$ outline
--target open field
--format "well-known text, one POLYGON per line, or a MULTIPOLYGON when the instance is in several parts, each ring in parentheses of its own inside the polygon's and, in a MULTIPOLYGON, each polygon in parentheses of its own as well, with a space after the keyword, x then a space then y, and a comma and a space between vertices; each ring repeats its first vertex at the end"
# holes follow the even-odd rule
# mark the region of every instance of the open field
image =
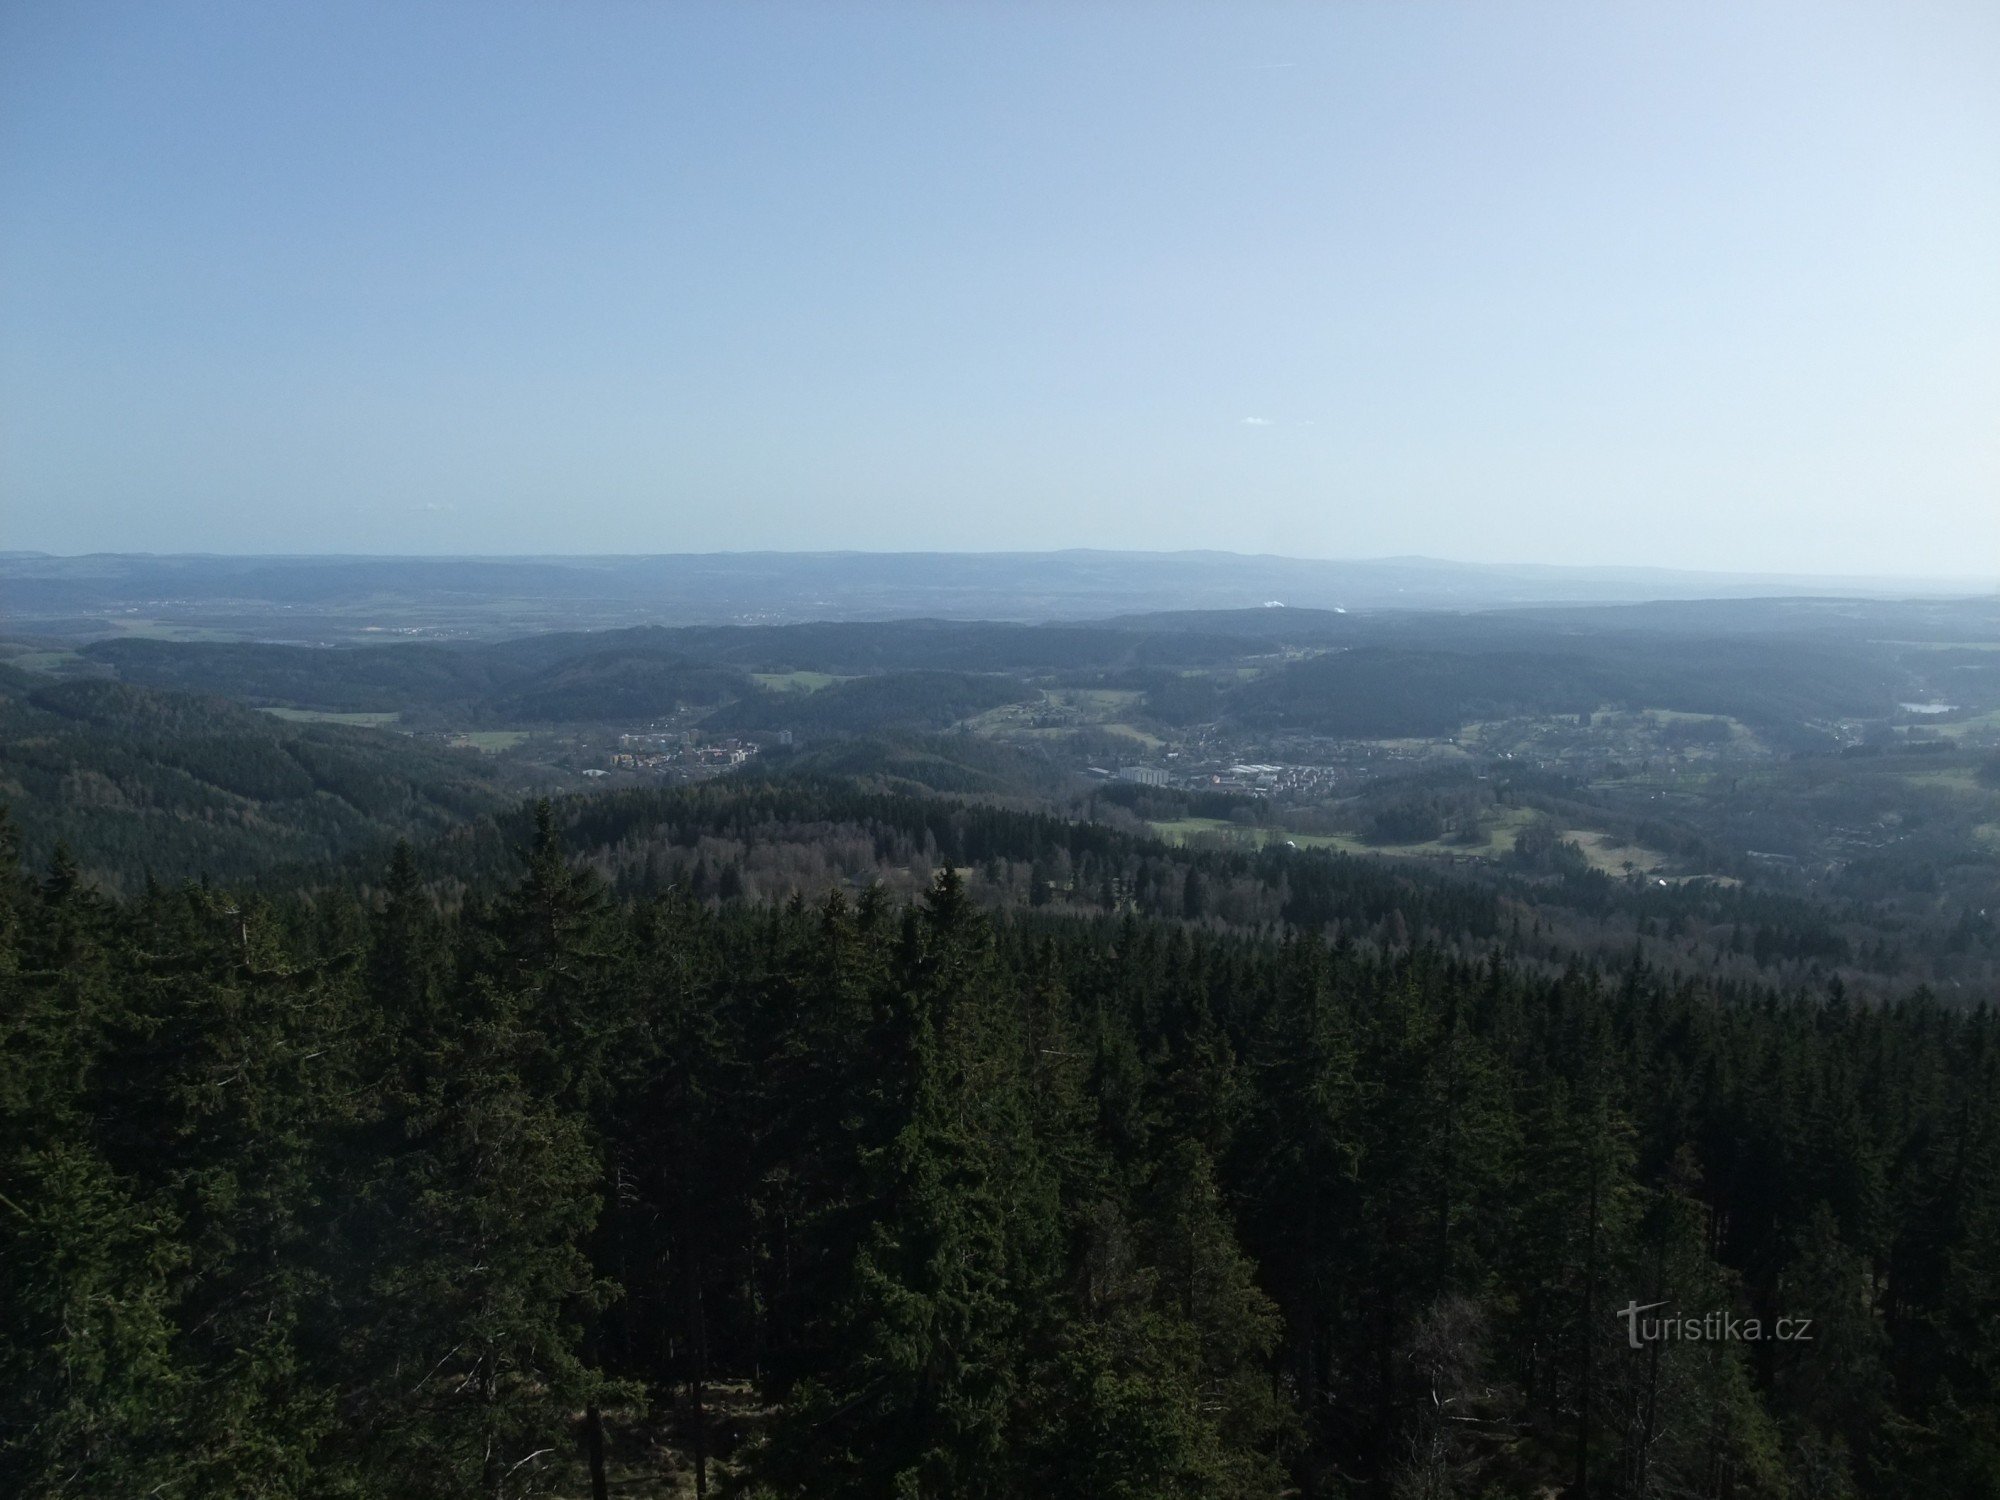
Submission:
POLYGON ((242 633, 223 628, 197 625, 150 617, 114 616, 102 622, 102 628, 113 636, 179 642, 226 642, 243 640, 242 633))
POLYGON ((1167 842, 1179 846, 1201 836, 1219 836, 1261 847, 1275 843, 1294 843, 1301 847, 1326 848, 1358 853, 1368 847, 1343 835, 1320 835, 1292 832, 1279 828, 1256 827, 1214 818, 1188 817, 1179 819, 1152 822, 1149 826, 1167 842))
POLYGON ((1955 721, 1927 724, 1920 727, 1941 736, 1955 739, 1972 737, 1977 738, 2000 734, 2000 711, 1994 711, 1955 721))
POLYGON ((1528 809, 1505 809, 1487 825, 1485 840, 1471 844, 1440 840, 1411 843, 1372 843, 1348 834, 1319 834, 1238 824, 1224 819, 1193 817, 1152 822, 1150 826, 1169 843, 1181 845, 1199 836, 1219 836, 1247 841, 1258 847, 1289 842, 1300 848, 1326 849, 1353 854, 1376 854, 1403 857, 1495 858, 1512 851, 1516 836, 1536 815, 1528 809))
POLYGON ((0 648, 0 653, 12 650, 12 654, 0 655, 6 664, 19 670, 57 674, 89 667, 88 660, 74 650, 30 648, 24 649, 0 648))
POLYGON ((1113 722, 1098 726, 1104 732, 1133 740, 1147 750, 1156 750, 1162 748, 1167 742, 1158 736, 1129 723, 1113 722))
POLYGON ((392 725, 399 721, 401 714, 394 712, 371 712, 361 711, 347 712, 314 710, 283 707, 267 707, 261 711, 288 722, 313 723, 327 723, 376 728, 392 725))
POLYGON ((780 673, 754 673, 750 676, 767 690, 782 692, 814 692, 852 679, 848 677, 816 671, 798 670, 780 673))
POLYGON ((1144 693, 1122 689, 1053 688, 1044 690, 1037 699, 1000 705, 974 716, 967 724, 974 732, 995 737, 1061 738, 1082 729, 1094 729, 1127 737, 1152 750, 1165 742, 1153 733, 1128 721, 1143 709, 1144 693))
POLYGON ((1610 875, 1650 874, 1663 867, 1667 861, 1666 856, 1635 843, 1616 844, 1608 835, 1590 830, 1571 829, 1563 831, 1562 838, 1578 847, 1593 868, 1610 875))
POLYGON ((456 736, 450 743, 456 748, 472 748, 488 753, 498 753, 515 747, 528 738, 528 732, 520 730, 484 730, 464 732, 456 736))
POLYGON ((1065 688, 1048 690, 1044 696, 1051 706, 1068 709, 1077 713, 1087 721, 1102 721, 1130 713, 1145 697, 1137 690, 1111 689, 1085 689, 1065 688))

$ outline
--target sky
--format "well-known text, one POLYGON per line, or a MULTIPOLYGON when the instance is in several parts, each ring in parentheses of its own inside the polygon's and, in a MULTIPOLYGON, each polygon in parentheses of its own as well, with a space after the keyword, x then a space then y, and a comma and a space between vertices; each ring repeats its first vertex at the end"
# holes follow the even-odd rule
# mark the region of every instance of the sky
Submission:
POLYGON ((1991 0, 1209 3, 800 3, 22 0, 0 7, 0 550, 575 554, 788 549, 1206 548, 1340 558, 1419 554, 1460 560, 1954 576, 2000 572, 2000 17, 1991 0))

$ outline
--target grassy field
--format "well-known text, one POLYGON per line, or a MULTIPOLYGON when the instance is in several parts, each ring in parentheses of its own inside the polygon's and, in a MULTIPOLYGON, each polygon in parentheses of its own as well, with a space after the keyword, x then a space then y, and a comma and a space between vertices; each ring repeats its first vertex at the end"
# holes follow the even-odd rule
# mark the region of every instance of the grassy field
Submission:
POLYGON ((1637 844, 1613 845, 1606 834, 1589 830, 1572 829, 1562 832, 1561 837, 1579 848, 1594 869, 1616 877, 1632 873, 1651 874, 1666 864, 1666 856, 1637 844))
POLYGON ((1127 721, 1145 696, 1136 690, 1059 688, 1045 690, 1036 701, 1002 704, 967 721, 974 732, 996 737, 1059 738, 1087 728, 1119 735, 1150 751, 1166 743, 1159 737, 1127 721))
POLYGON ((355 726, 376 728, 392 725, 399 720, 401 714, 394 712, 346 712, 309 710, 285 707, 267 707, 261 711, 288 722, 342 724, 355 726))
POLYGON ((1082 728, 1093 728, 1119 734, 1153 748, 1165 743, 1158 737, 1126 721, 1141 706, 1144 695, 1137 690, 1057 688, 1046 690, 1034 701, 1002 704, 975 717, 970 723, 976 733, 1037 736, 1066 735, 1082 728), (1034 722, 1053 718, 1053 723, 1034 722))
POLYGON ((113 617, 100 622, 108 629, 121 636, 136 638, 184 642, 225 642, 242 640, 245 636, 233 631, 140 617, 113 617))
POLYGON ((18 648, 8 645, 0 645, 0 660, 20 670, 47 673, 60 673, 86 666, 89 660, 75 651, 66 649, 18 648))
POLYGON ((1363 847, 1351 839, 1338 835, 1316 835, 1242 825, 1221 819, 1190 817, 1180 819, 1151 822, 1150 827, 1168 843, 1180 845, 1197 836, 1218 835, 1258 847, 1274 843, 1294 842, 1300 847, 1330 848, 1353 851, 1363 847))
POLYGON ((1130 724, 1118 722, 1112 722, 1099 726, 1103 732, 1130 739, 1149 750, 1156 750, 1162 747, 1166 742, 1160 738, 1130 724))
POLYGON ((488 753, 496 753, 513 748, 528 738, 528 732, 519 730, 489 730, 463 732, 451 741, 452 746, 459 748, 472 748, 488 753))
POLYGON ((822 672, 800 670, 782 673, 752 673, 752 679, 768 690, 783 692, 813 692, 853 679, 822 672))
POLYGON ((1145 696, 1136 690, 1102 689, 1050 689, 1045 695, 1050 705, 1075 711, 1087 720, 1103 721, 1129 713, 1145 696))
POLYGON ((1401 844, 1372 844, 1347 834, 1316 834, 1280 829, 1250 827, 1212 818, 1187 818, 1153 822, 1149 825, 1166 841, 1181 846, 1197 836, 1220 836, 1260 847, 1289 842, 1302 848, 1320 848, 1355 854, 1377 854, 1398 857, 1457 857, 1496 858, 1511 852, 1518 832, 1537 815, 1527 809, 1505 809, 1487 827, 1484 841, 1470 844, 1440 840, 1401 844))
POLYGON ((1980 737, 2000 733, 2000 710, 1950 722, 1931 724, 1921 726, 1947 738, 1980 737))
POLYGON ((1470 854, 1490 858, 1510 854, 1521 831, 1536 819, 1537 814, 1529 808, 1510 807, 1499 809, 1486 828, 1486 838, 1482 844, 1469 845, 1444 843, 1407 847, 1414 851, 1470 854))

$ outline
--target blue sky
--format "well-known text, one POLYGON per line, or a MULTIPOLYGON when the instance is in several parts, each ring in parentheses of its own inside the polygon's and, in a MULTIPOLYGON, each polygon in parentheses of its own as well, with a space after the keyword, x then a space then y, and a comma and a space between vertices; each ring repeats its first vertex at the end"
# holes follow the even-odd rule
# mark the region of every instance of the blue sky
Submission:
POLYGON ((21 3, 0 12, 0 547, 72 551, 606 552, 795 548, 1170 548, 1835 572, 1992 573, 2000 554, 2000 6, 1979 3, 1514 3, 719 5, 603 0, 398 4, 21 3))

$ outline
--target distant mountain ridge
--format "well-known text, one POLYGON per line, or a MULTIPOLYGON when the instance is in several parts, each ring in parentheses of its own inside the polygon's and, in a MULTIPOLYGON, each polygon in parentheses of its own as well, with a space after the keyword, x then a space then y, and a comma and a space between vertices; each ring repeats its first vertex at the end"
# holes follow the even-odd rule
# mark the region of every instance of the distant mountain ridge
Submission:
POLYGON ((1069 551, 1034 553, 727 553, 610 557, 320 557, 100 554, 86 556, 0 555, 0 604, 15 631, 73 637, 111 634, 145 622, 244 638, 318 644, 388 633, 487 638, 555 629, 647 624, 762 623, 927 617, 1035 622, 1179 610, 1247 609, 1272 605, 1365 611, 1830 595, 1880 598, 1990 594, 1995 579, 1848 578, 1694 572, 1650 568, 1467 564, 1416 557, 1340 561, 1214 552, 1069 551))

